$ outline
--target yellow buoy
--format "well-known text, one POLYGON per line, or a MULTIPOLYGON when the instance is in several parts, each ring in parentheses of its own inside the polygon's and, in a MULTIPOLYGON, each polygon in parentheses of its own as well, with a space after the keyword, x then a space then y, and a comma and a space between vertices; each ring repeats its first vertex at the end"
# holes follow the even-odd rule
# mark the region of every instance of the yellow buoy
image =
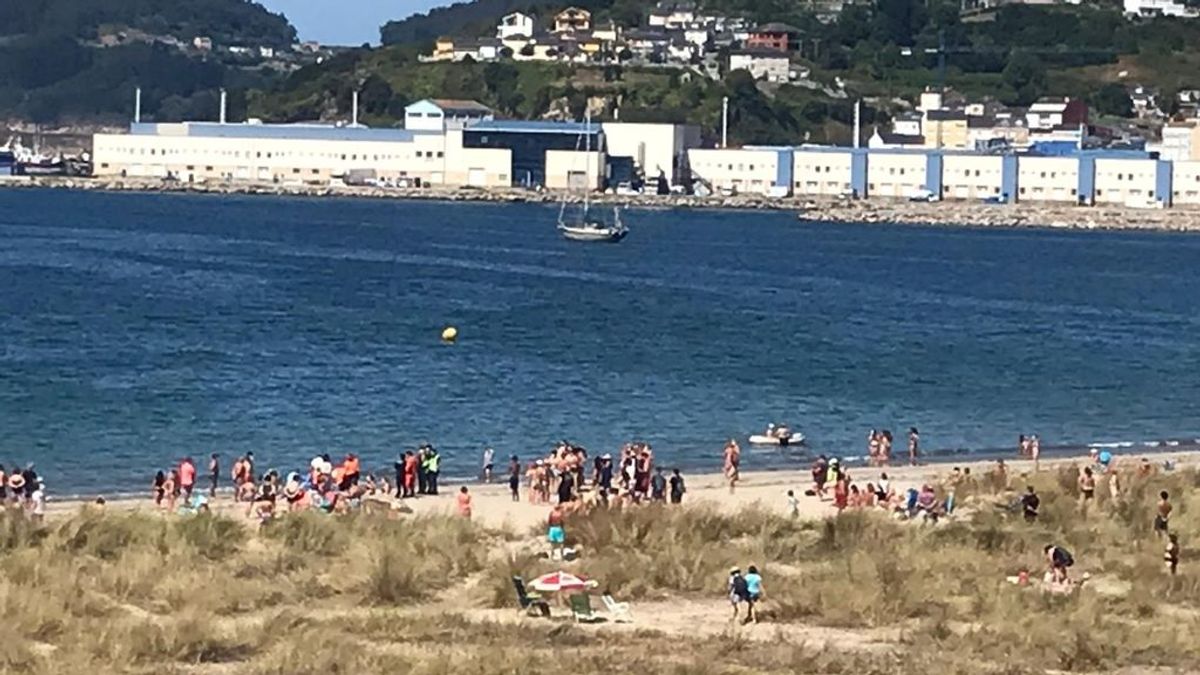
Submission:
POLYGON ((441 334, 441 337, 444 342, 451 343, 455 342, 459 333, 456 328, 452 326, 444 328, 441 334))

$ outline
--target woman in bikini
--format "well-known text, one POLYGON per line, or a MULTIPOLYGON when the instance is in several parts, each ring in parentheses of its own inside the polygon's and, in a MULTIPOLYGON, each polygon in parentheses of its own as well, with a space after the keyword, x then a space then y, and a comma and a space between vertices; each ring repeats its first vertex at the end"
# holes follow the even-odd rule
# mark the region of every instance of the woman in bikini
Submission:
POLYGON ((162 470, 158 470, 155 475, 152 486, 155 506, 161 508, 165 495, 166 474, 162 470))
POLYGON ((162 485, 162 492, 165 498, 165 507, 167 512, 172 513, 175 511, 178 491, 178 482, 177 475, 175 470, 171 470, 162 485))

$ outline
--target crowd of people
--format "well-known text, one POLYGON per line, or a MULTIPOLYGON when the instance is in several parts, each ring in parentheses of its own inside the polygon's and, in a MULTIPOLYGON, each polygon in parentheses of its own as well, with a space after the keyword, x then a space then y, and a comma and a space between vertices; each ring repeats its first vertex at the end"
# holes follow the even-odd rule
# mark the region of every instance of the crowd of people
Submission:
MULTIPOLYGON (((886 471, 881 473, 877 481, 866 482, 864 486, 854 482, 848 469, 837 457, 830 458, 821 453, 811 466, 812 486, 806 493, 823 501, 828 497, 832 498, 833 506, 839 513, 847 509, 881 509, 897 517, 908 518, 921 518, 934 521, 952 512, 957 481, 952 477, 943 495, 931 483, 923 483, 921 487, 897 491, 893 486, 886 471)), ((793 492, 789 491, 788 498, 789 509, 795 516, 799 513, 798 503, 793 492)), ((960 470, 956 467, 955 472, 961 476, 960 470)))
MULTIPOLYGON (((597 454, 589 463, 589 453, 585 448, 562 440, 546 457, 536 459, 523 468, 517 456, 511 456, 508 471, 510 492, 514 501, 519 501, 521 478, 525 477, 528 503, 566 505, 589 502, 603 504, 634 504, 657 501, 680 504, 687 489, 679 468, 672 469, 669 478, 664 472, 664 467, 657 465, 650 444, 637 442, 623 446, 616 461, 610 453, 597 454)), ((485 470, 490 457, 485 450, 484 460, 485 470)))
MULTIPOLYGON (((893 435, 891 431, 886 429, 880 430, 871 429, 868 434, 867 451, 868 465, 874 467, 888 467, 892 461, 893 435)), ((920 452, 920 439, 918 429, 910 426, 908 433, 908 462, 912 467, 918 464, 920 452)))
POLYGON ((23 470, 14 464, 9 472, 0 464, 0 507, 8 509, 18 509, 34 521, 39 523, 44 519, 47 499, 44 480, 37 474, 34 463, 29 463, 23 470))

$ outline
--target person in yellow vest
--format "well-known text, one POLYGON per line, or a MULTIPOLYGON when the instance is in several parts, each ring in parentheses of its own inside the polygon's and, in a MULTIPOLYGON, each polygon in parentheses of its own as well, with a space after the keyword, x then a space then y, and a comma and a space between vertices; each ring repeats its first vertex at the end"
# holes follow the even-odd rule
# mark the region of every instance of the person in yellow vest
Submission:
POLYGON ((440 456, 436 450, 430 445, 426 450, 424 461, 424 465, 427 483, 427 494, 434 495, 438 495, 437 485, 440 468, 440 456))

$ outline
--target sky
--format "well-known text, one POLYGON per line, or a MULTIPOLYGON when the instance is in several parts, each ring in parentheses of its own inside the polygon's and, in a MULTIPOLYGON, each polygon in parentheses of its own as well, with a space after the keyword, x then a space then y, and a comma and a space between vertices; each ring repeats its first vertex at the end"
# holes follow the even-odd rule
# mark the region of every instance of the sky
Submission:
POLYGON ((417 12, 422 12, 439 5, 450 4, 450 0, 257 0, 273 12, 282 12, 297 29, 301 40, 315 40, 325 44, 342 45, 357 45, 367 42, 374 44, 379 43, 379 27, 389 20, 402 18, 417 12))

